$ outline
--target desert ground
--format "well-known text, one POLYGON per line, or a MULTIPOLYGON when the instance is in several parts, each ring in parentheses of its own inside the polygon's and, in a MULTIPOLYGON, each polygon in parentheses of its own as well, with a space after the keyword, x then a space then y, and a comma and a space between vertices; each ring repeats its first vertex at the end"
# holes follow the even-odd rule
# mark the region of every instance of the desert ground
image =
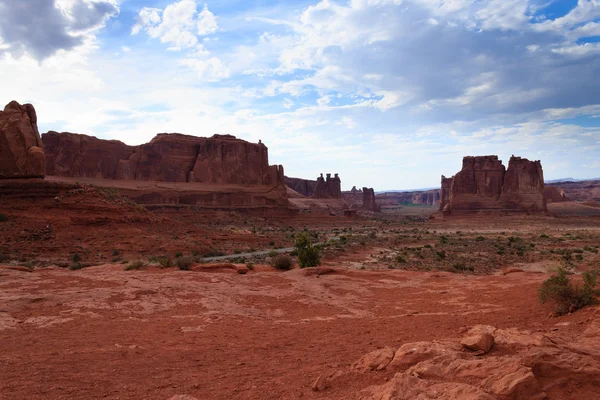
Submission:
POLYGON ((289 215, 274 215, 184 208, 150 211, 120 196, 118 192, 86 184, 76 184, 42 196, 3 195, 0 206, 0 285, 0 399, 402 399, 407 398, 530 399, 595 399, 600 378, 600 349, 594 339, 600 331, 599 308, 591 306, 557 317, 549 305, 538 302, 538 287, 560 267, 568 268, 578 282, 581 272, 600 268, 600 220, 598 207, 567 203, 551 205, 549 215, 508 215, 500 214, 442 217, 431 207, 400 207, 348 218, 328 208, 289 215), (274 268, 266 251, 290 249, 295 232, 308 231, 324 253, 321 267, 281 271, 274 268), (472 328, 482 325, 495 330, 496 344, 486 355, 458 348, 427 366, 439 345, 451 350, 472 328), (384 351, 400 353, 411 346, 429 349, 405 366, 370 361, 362 356, 384 351), (161 260, 191 259, 188 270, 164 266, 161 260), (496 376, 493 384, 483 379, 496 376))

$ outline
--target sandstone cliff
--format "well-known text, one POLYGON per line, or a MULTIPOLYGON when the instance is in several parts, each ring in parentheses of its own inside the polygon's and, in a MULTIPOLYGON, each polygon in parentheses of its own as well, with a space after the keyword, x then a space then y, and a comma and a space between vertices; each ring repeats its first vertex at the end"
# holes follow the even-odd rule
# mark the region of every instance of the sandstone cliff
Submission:
POLYGON ((380 212, 381 210, 380 206, 376 203, 374 190, 371 188, 363 187, 362 190, 363 197, 362 208, 369 211, 380 212))
POLYGON ((448 214, 455 211, 500 210, 542 212, 546 211, 546 203, 544 197, 544 189, 543 172, 540 162, 512 156, 507 170, 497 156, 487 156, 471 157, 463 157, 463 165, 461 171, 454 176, 449 183, 447 178, 442 177, 442 195, 441 210, 448 214))
POLYGON ((317 184, 316 180, 309 180, 298 178, 294 178, 285 176, 284 179, 285 185, 292 189, 298 193, 306 197, 311 197, 314 193, 317 184))
POLYGON ((283 168, 279 166, 268 166, 268 149, 263 143, 250 143, 230 135, 217 135, 207 138, 178 134, 158 134, 148 143, 137 146, 129 146, 117 140, 104 140, 89 136, 64 132, 60 133, 51 131, 41 136, 47 155, 46 167, 49 175, 108 179, 177 182, 199 182, 219 184, 237 184, 283 186, 283 168))
POLYGON ((341 181, 337 173, 332 178, 330 173, 326 173, 326 178, 324 178, 322 172, 317 179, 315 190, 312 197, 317 198, 324 198, 341 199, 341 181))
POLYGON ((9 178, 43 178, 45 174, 45 156, 37 126, 37 117, 34 107, 30 104, 21 105, 15 101, 11 101, 0 113, 0 179, 9 178))

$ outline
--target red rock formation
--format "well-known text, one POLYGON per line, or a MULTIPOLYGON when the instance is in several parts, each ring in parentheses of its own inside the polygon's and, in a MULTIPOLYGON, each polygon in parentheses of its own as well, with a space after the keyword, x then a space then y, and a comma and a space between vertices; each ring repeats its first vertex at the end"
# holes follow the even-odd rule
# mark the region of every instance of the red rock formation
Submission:
POLYGON ((348 206, 352 208, 357 207, 361 207, 363 203, 363 194, 362 190, 356 188, 354 185, 351 190, 342 192, 342 198, 348 205, 348 206))
POLYGON ((34 107, 30 104, 21 105, 15 101, 11 101, 0 113, 0 178, 41 178, 45 177, 45 156, 37 125, 37 117, 34 107))
POLYGON ((531 161, 518 157, 511 157, 507 171, 497 156, 481 156, 479 157, 464 157, 462 170, 452 178, 450 184, 448 178, 442 177, 442 200, 440 209, 447 213, 455 211, 502 210, 542 212, 547 210, 544 198, 544 187, 542 167, 540 161, 531 161))
POLYGON ((569 199, 566 195, 564 190, 561 188, 553 186, 544 186, 544 196, 547 203, 553 203, 560 202, 569 201, 569 199))
POLYGON ((381 210, 380 206, 376 203, 375 198, 375 194, 373 188, 371 188, 363 187, 362 191, 363 197, 362 208, 369 211, 380 212, 381 210))
POLYGON ((452 178, 446 178, 446 177, 442 175, 441 180, 441 185, 440 206, 440 210, 443 210, 450 200, 450 194, 452 182, 452 178))
POLYGON ((376 197, 380 205, 386 205, 393 206, 405 204, 411 204, 434 205, 438 204, 440 201, 441 193, 440 189, 431 189, 433 190, 421 191, 393 192, 387 192, 379 194, 376 197))
POLYGON ((546 202, 544 198, 544 182, 542 166, 540 161, 532 161, 519 157, 511 156, 502 187, 502 191, 500 199, 503 208, 510 209, 515 209, 535 212, 546 211, 546 202))
POLYGON ((327 173, 327 178, 325 179, 322 174, 317 178, 317 182, 314 193, 312 197, 317 198, 328 198, 341 199, 341 181, 337 174, 332 178, 330 173, 327 173))
POLYGON ((119 161, 127 159, 135 150, 135 146, 129 146, 117 140, 102 140, 92 136, 83 135, 64 132, 60 133, 50 131, 42 135, 44 148, 46 155, 46 170, 48 175, 55 176, 61 176, 103 179, 117 179, 117 173, 119 161))
POLYGON ((198 182, 222 184, 242 184, 283 186, 283 168, 279 166, 268 166, 268 148, 262 143, 255 144, 238 139, 230 135, 217 135, 207 138, 178 134, 158 134, 148 143, 137 146, 128 146, 118 141, 103 140, 79 134, 48 132, 42 136, 48 157, 47 164, 49 174, 60 176, 131 180, 178 182, 198 182))
POLYGON ((307 197, 311 197, 314 193, 317 184, 317 180, 309 180, 298 178, 294 178, 285 176, 284 179, 285 185, 300 194, 307 197))

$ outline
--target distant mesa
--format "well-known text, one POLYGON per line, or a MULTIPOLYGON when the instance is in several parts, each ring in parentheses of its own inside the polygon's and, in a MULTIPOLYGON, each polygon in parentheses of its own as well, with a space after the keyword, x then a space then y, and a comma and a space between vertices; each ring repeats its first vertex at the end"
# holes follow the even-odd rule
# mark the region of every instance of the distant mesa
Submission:
POLYGON ((544 196, 547 203, 553 203, 569 201, 570 200, 563 189, 559 187, 551 186, 544 186, 544 196))
POLYGON ((45 174, 45 156, 41 139, 38 130, 36 113, 33 105, 29 104, 20 105, 17 101, 11 101, 0 113, 0 179, 15 178, 43 178, 45 174))
POLYGON ((117 140, 105 140, 90 136, 74 133, 50 131, 42 135, 46 157, 46 170, 48 175, 67 177, 79 177, 101 179, 176 182, 200 182, 218 184, 230 184, 284 186, 283 167, 279 165, 268 166, 268 148, 262 143, 255 144, 237 138, 231 135, 214 135, 209 138, 174 133, 170 134, 164 133, 158 134, 148 143, 137 146, 129 146, 117 140))
POLYGON ((497 210, 535 212, 547 212, 546 201, 544 197, 544 184, 542 167, 540 161, 530 161, 524 158, 511 156, 507 169, 495 154, 490 156, 464 157, 461 171, 451 178, 442 177, 441 183, 442 187, 440 209, 447 215, 457 212, 468 212, 484 210, 497 210))

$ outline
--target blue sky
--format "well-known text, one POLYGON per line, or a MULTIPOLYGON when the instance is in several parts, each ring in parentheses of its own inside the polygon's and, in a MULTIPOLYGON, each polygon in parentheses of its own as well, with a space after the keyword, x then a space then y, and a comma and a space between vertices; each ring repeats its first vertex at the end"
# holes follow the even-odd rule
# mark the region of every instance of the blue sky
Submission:
POLYGON ((0 102, 32 102, 38 111, 40 130, 70 131, 137 144, 148 141, 158 132, 177 132, 205 136, 223 132, 268 144, 271 163, 283 164, 287 175, 313 179, 321 172, 339 172, 344 188, 368 186, 380 190, 439 186, 440 175, 450 176, 460 169, 462 156, 496 154, 507 163, 510 154, 541 160, 546 179, 600 177, 600 0, 398 0, 300 1, 230 0, 213 1, 181 0, 0 0, 0 102))

